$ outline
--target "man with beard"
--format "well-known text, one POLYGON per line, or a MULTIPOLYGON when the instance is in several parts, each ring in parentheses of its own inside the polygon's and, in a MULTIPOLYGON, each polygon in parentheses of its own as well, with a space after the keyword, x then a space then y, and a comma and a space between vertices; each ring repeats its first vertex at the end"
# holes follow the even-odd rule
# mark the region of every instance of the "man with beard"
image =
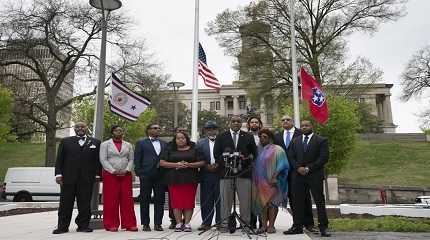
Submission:
MULTIPOLYGON (((297 137, 303 135, 300 129, 294 127, 294 121, 289 115, 285 115, 281 118, 283 130, 275 134, 275 138, 274 143, 282 147, 287 154, 289 160, 288 149, 293 139, 297 137)), ((318 233, 318 230, 314 228, 314 223, 312 209, 312 202, 309 190, 305 195, 305 200, 303 204, 304 208, 304 227, 310 232, 314 233, 318 233)), ((293 169, 291 167, 288 176, 288 182, 289 186, 288 195, 291 211, 292 213, 294 210, 292 199, 293 197, 291 184, 292 180, 291 178, 293 169)), ((296 223, 293 222, 292 227, 283 233, 288 235, 296 232, 297 228, 296 223)))

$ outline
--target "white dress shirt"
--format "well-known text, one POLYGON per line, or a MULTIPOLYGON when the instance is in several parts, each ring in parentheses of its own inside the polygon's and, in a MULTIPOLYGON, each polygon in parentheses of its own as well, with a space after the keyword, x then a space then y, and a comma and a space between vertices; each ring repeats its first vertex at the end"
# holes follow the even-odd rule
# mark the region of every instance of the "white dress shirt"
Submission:
POLYGON ((236 133, 236 139, 233 138, 235 137, 234 134, 235 133, 231 128, 230 130, 230 131, 232 138, 234 143, 235 141, 235 148, 237 148, 237 145, 238 143, 240 130, 239 129, 236 133))
MULTIPOLYGON (((288 130, 284 129, 283 134, 283 139, 285 146, 286 144, 285 140, 288 133, 289 131, 290 133, 290 144, 293 137, 295 131, 295 127, 292 127, 292 128, 288 130)), ((287 145, 286 147, 288 147, 287 145)))
MULTIPOLYGON (((313 135, 313 133, 312 133, 308 135, 308 139, 307 143, 308 145, 313 135)), ((302 142, 303 144, 306 136, 303 134, 302 137, 302 142)))
POLYGON ((210 164, 214 164, 215 162, 215 160, 213 152, 215 141, 213 141, 209 140, 209 144, 210 156, 210 164))
POLYGON ((150 137, 149 138, 158 156, 159 154, 160 156, 161 148, 160 141, 157 139, 150 137), (155 139, 154 141, 152 140, 155 139))

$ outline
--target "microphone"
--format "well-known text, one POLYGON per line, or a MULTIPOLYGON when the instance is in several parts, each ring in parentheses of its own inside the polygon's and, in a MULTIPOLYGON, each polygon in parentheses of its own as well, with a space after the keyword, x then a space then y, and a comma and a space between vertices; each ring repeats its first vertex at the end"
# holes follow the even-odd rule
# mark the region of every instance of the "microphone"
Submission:
POLYGON ((222 157, 226 168, 229 167, 229 161, 231 149, 229 148, 225 148, 225 150, 222 154, 222 157))
POLYGON ((240 169, 239 170, 239 165, 240 167, 241 168, 241 162, 240 157, 239 159, 240 153, 236 151, 235 152, 234 151, 232 155, 233 163, 233 173, 235 174, 239 173, 237 172, 242 170, 240 169))

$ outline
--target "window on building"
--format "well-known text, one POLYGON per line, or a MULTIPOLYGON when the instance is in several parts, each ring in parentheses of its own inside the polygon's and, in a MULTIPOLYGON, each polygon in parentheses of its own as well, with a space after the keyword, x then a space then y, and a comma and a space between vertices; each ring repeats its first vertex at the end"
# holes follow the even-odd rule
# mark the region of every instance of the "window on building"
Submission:
POLYGON ((239 109, 246 109, 246 99, 242 97, 240 98, 239 99, 239 109))
POLYGON ((232 110, 233 108, 233 100, 228 100, 227 103, 227 108, 228 110, 232 110))
POLYGON ((214 111, 215 109, 215 102, 210 102, 210 111, 214 111))
POLYGON ((215 109, 218 110, 220 110, 220 101, 216 101, 216 105, 215 109))
POLYGON ((201 102, 198 102, 198 111, 201 111, 202 110, 202 106, 201 102))
POLYGON ((271 124, 269 125, 273 124, 273 114, 272 113, 268 113, 266 114, 267 124, 271 124))

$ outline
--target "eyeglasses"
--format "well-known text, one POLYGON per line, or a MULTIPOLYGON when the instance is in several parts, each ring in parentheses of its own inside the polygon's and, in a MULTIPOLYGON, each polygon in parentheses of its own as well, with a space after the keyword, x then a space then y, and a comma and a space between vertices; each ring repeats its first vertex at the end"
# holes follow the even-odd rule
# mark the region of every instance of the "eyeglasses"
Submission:
POLYGON ((241 120, 231 120, 232 123, 241 123, 241 120))
POLYGON ((293 119, 289 118, 284 118, 286 119, 281 119, 281 121, 291 121, 293 119))
POLYGON ((162 129, 159 127, 151 127, 151 129, 157 130, 158 129, 162 129))

